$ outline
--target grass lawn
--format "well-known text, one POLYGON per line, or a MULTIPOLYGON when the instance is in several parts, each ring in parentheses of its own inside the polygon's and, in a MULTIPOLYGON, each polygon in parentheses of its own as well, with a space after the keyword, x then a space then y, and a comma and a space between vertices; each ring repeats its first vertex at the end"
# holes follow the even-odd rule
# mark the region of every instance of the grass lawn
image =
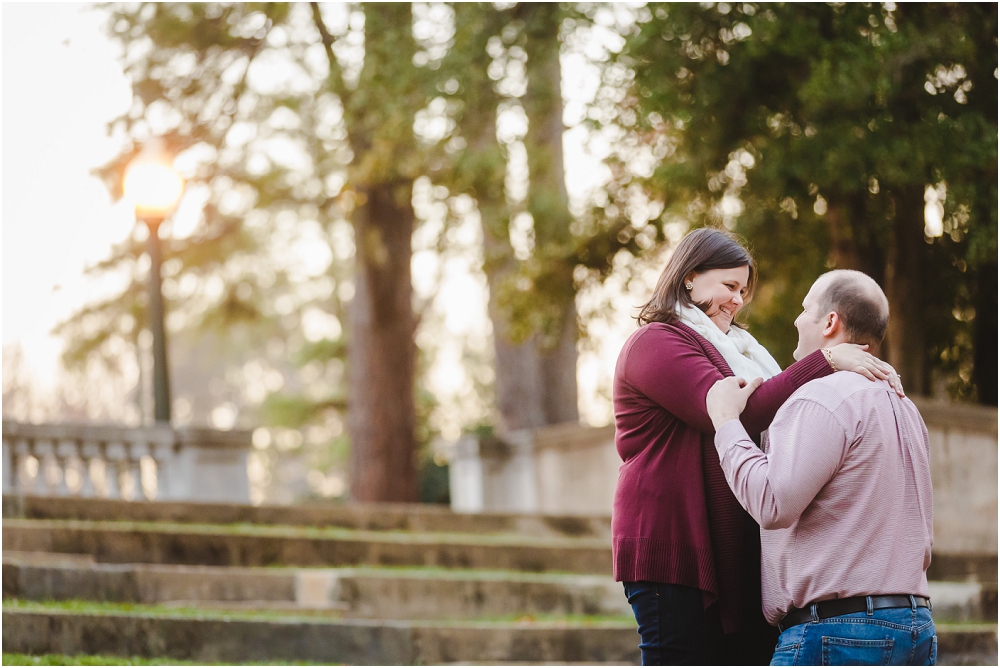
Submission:
MULTIPOLYGON (((12 653, 2 653, 2 659, 3 665, 39 666, 69 666, 73 665, 86 666, 142 666, 165 665, 236 665, 234 664, 205 664, 201 662, 185 661, 163 657, 152 658, 134 657, 125 657, 106 655, 71 655, 57 654, 31 655, 12 653)), ((238 665, 331 665, 328 664, 275 662, 273 663, 251 663, 238 665)))
POLYGON ((41 666, 98 665, 134 666, 143 665, 197 665, 193 662, 166 658, 155 658, 149 659, 138 657, 124 657, 104 655, 78 655, 46 654, 37 656, 3 652, 2 657, 3 665, 41 666))
MULTIPOLYGON (((150 615, 169 618, 223 619, 227 621, 250 620, 296 620, 321 623, 351 623, 353 618, 343 618, 338 614, 325 611, 290 610, 286 611, 179 607, 150 604, 88 601, 78 599, 54 601, 34 601, 6 598, 3 602, 6 609, 30 612, 72 612, 97 615, 119 614, 128 615, 150 615)), ((629 626, 634 624, 634 619, 627 615, 585 615, 575 614, 563 615, 518 613, 509 615, 454 619, 415 620, 416 625, 437 626, 446 626, 471 623, 490 624, 532 623, 578 625, 622 624, 629 626)), ((399 623, 398 619, 388 623, 399 623)), ((369 623, 378 620, 364 620, 369 623)))

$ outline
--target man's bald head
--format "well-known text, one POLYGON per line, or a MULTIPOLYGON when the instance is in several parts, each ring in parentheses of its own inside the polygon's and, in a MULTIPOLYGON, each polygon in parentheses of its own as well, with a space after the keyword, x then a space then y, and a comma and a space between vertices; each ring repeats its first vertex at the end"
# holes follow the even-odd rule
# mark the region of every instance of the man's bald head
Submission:
POLYGON ((818 292, 819 314, 836 312, 842 322, 849 342, 869 345, 870 352, 876 352, 886 333, 889 316, 888 300, 879 285, 870 277, 862 272, 851 270, 835 270, 821 275, 814 285, 818 292))

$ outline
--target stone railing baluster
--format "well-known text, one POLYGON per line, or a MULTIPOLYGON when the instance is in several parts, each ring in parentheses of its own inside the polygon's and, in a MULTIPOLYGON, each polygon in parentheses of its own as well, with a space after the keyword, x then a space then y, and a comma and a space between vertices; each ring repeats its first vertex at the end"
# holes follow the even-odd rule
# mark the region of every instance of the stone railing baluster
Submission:
POLYGON ((5 435, 2 440, 2 488, 3 494, 10 494, 16 491, 15 483, 16 479, 16 459, 13 450, 13 445, 12 440, 5 435))
POLYGON ((32 487, 35 495, 50 495, 50 482, 47 473, 51 463, 50 459, 53 455, 53 442, 49 439, 35 439, 32 445, 32 453, 38 463, 37 472, 34 478, 32 487))
POLYGON ((114 499, 118 499, 122 498, 121 487, 121 482, 122 464, 126 456, 125 446, 120 440, 106 442, 104 450, 105 474, 105 487, 107 494, 107 498, 114 499))
POLYGON ((100 444, 94 440, 89 439, 83 441, 80 450, 80 457, 82 464, 82 484, 80 489, 78 495, 85 498, 91 498, 97 495, 93 479, 93 472, 94 466, 101 455, 101 451, 100 444))
POLYGON ((26 470, 28 457, 30 456, 30 447, 26 438, 18 438, 15 443, 12 454, 12 458, 13 462, 12 469, 13 484, 18 493, 23 493, 27 489, 28 479, 28 475, 26 470))
POLYGON ((133 491, 131 500, 136 501, 148 500, 143 487, 142 480, 141 461, 144 456, 148 455, 149 449, 145 439, 130 441, 127 445, 128 454, 127 459, 128 470, 133 482, 133 491))
POLYGON ((174 498, 172 474, 172 468, 174 456, 174 446, 172 440, 151 443, 151 455, 156 465, 156 482, 155 499, 160 500, 169 500, 174 498))
POLYGON ((69 496, 73 494, 68 483, 68 474, 70 470, 70 464, 75 463, 78 453, 78 443, 72 439, 64 438, 57 441, 54 451, 54 458, 60 474, 59 480, 56 486, 55 494, 59 496, 69 496))
POLYGON ((249 482, 247 474, 247 457, 251 447, 250 431, 223 431, 201 428, 175 428, 164 426, 131 427, 95 424, 30 424, 4 420, 3 425, 3 457, 4 493, 38 495, 103 496, 119 500, 130 486, 132 500, 191 500, 249 503, 249 482), (155 490, 149 476, 151 463, 155 469, 155 490), (148 485, 143 487, 142 472, 145 467, 148 485), (131 486, 121 484, 129 479, 133 482, 131 486))

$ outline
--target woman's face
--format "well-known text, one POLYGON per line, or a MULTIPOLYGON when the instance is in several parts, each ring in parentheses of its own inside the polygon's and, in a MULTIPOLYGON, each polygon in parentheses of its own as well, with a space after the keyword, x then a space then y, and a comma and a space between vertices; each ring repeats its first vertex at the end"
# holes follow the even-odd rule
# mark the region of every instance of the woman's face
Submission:
POLYGON ((685 281, 693 286, 689 293, 693 303, 708 303, 706 314, 723 333, 728 333, 732 321, 743 304, 749 278, 749 266, 744 266, 728 269, 714 269, 689 276, 685 281))

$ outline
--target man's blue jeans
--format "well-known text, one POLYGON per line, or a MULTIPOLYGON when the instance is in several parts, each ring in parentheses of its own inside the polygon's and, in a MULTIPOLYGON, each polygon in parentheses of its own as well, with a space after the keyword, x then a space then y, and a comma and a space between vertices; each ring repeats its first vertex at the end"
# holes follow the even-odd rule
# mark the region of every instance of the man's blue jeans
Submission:
POLYGON ((929 609, 914 607, 892 608, 857 613, 808 622, 791 627, 781 633, 771 663, 778 666, 887 665, 927 666, 936 664, 937 652, 937 640, 935 627, 929 609))

